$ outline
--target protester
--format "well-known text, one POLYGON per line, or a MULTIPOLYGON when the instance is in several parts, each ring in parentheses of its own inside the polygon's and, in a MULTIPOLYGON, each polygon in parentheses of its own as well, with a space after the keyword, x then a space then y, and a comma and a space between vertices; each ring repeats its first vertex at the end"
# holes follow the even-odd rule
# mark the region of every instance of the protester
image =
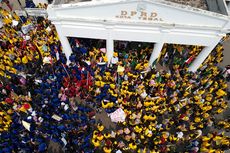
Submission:
POLYGON ((4 25, 0 42, 0 99, 0 153, 17 152, 48 152, 49 142, 54 142, 58 144, 67 152, 177 152, 220 152, 230 148, 229 137, 223 133, 224 129, 229 130, 229 123, 227 119, 216 123, 215 115, 222 113, 228 107, 225 98, 227 94, 227 85, 221 69, 216 65, 223 60, 221 44, 217 46, 196 73, 190 72, 186 69, 203 47, 196 46, 166 45, 160 58, 154 64, 159 63, 170 69, 158 70, 153 67, 149 68, 148 61, 154 48, 147 44, 123 42, 116 47, 111 64, 108 63, 104 41, 87 40, 83 41, 75 38, 68 38, 73 51, 68 65, 54 26, 44 17, 34 18, 19 17, 15 13, 0 9, 4 25), (96 120, 96 115, 104 109, 110 117, 118 111, 122 112, 122 117, 117 119, 115 128, 110 128, 102 121, 96 120))

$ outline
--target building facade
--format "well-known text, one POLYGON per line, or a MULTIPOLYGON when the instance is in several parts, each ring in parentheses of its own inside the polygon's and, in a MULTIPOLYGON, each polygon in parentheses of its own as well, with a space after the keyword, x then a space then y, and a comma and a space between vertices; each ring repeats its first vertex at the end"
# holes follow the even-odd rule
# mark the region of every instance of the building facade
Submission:
POLYGON ((62 45, 67 58, 71 55, 72 50, 67 38, 70 37, 76 37, 98 39, 106 39, 106 44, 107 52, 106 54, 109 61, 112 57, 114 49, 114 40, 131 41, 150 42, 154 43, 154 48, 149 62, 149 66, 158 58, 165 43, 176 44, 205 46, 201 52, 192 63, 189 69, 195 72, 219 42, 230 30, 230 16, 205 10, 168 1, 160 0, 96 0, 91 1, 59 4, 53 3, 47 7, 48 17, 56 27, 62 45))

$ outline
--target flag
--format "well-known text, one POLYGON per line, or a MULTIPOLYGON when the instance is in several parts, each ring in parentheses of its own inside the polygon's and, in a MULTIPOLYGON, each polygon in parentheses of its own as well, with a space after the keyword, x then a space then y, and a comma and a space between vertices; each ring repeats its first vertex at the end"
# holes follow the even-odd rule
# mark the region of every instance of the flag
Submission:
POLYGON ((65 147, 67 143, 67 142, 65 138, 63 138, 61 139, 64 144, 65 147))
POLYGON ((162 81, 162 77, 160 76, 159 76, 156 78, 156 82, 160 83, 162 81))
POLYGON ((80 43, 78 39, 75 39, 76 47, 80 47, 80 43))
POLYGON ((30 130, 30 123, 27 122, 22 120, 22 124, 29 132, 30 130))
POLYGON ((195 57, 195 55, 193 55, 189 57, 185 62, 186 64, 190 64, 193 60, 195 57))
POLYGON ((155 59, 156 60, 152 63, 152 67, 154 67, 159 60, 161 58, 159 58, 155 59))

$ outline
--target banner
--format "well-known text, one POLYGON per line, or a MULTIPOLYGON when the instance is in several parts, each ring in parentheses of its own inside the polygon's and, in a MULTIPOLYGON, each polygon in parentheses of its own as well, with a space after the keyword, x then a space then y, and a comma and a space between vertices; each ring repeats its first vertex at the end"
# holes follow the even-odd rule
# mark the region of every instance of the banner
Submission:
POLYGON ((31 29, 32 31, 33 27, 32 22, 31 24, 25 25, 21 27, 22 32, 25 34, 27 34, 31 29))
POLYGON ((124 111, 120 108, 118 109, 114 112, 107 115, 111 118, 112 122, 124 122, 126 117, 126 115, 124 111))

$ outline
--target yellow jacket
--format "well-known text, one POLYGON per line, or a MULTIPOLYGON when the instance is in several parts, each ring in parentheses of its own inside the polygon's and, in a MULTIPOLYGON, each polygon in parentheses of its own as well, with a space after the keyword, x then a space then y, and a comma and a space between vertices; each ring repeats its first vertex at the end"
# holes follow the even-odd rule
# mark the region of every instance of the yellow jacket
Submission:
POLYGON ((140 133, 142 132, 142 128, 137 126, 137 124, 134 128, 135 132, 140 133))
POLYGON ((131 143, 130 142, 129 147, 130 149, 135 150, 137 149, 137 146, 135 144, 131 143))
POLYGON ((107 147, 103 147, 103 151, 106 153, 111 153, 112 151, 112 149, 107 147))
POLYGON ((215 93, 219 96, 223 96, 227 95, 227 93, 221 89, 220 89, 215 93))
POLYGON ((104 126, 102 125, 97 125, 97 129, 100 131, 103 131, 104 130, 104 126))
POLYGON ((22 63, 25 64, 29 63, 28 62, 28 60, 27 56, 24 56, 22 59, 22 63))
POLYGON ((99 141, 96 139, 92 139, 92 142, 95 147, 99 147, 100 145, 100 141, 99 141))

